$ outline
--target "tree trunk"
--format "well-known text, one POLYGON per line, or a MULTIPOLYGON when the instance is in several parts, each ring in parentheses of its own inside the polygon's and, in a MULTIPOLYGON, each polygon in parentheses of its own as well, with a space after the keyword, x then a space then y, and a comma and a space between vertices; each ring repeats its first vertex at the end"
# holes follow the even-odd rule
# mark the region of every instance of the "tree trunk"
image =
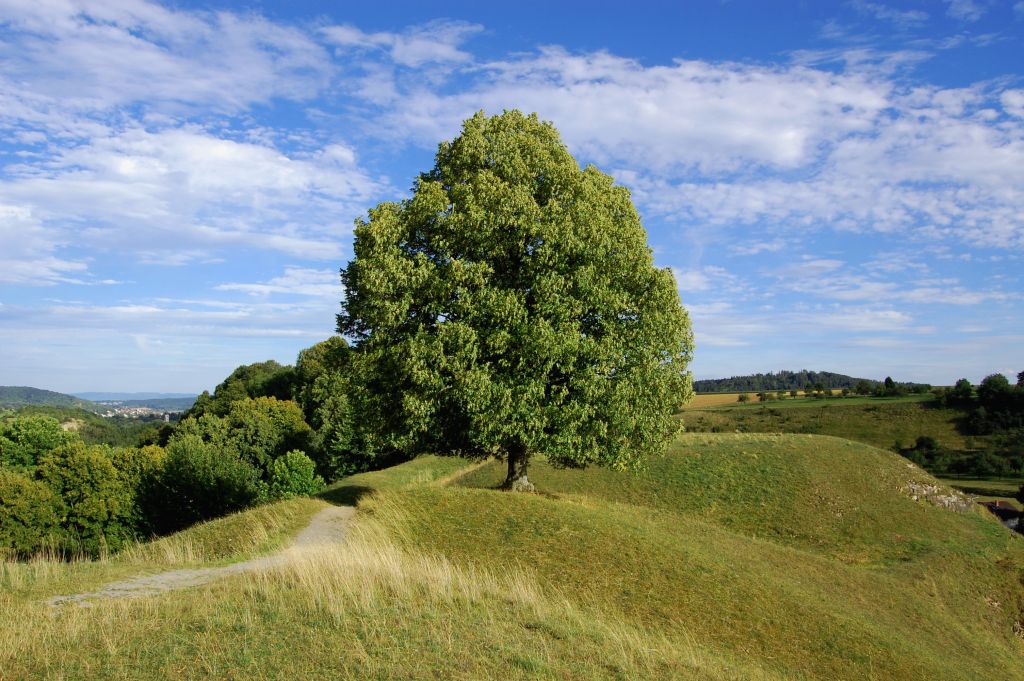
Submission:
POLYGON ((507 455, 508 459, 508 474, 502 488, 509 491, 520 492, 535 492, 535 487, 528 481, 527 474, 528 451, 522 443, 516 442, 509 446, 507 455))

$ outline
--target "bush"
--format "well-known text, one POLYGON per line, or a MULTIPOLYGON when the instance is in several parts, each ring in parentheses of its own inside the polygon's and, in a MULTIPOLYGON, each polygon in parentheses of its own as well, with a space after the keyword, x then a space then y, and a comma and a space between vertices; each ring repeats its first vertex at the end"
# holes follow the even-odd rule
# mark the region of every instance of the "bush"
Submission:
POLYGON ((266 498, 267 490, 258 469, 240 458, 236 452, 222 449, 195 435, 190 434, 174 438, 168 446, 166 460, 154 487, 149 490, 142 501, 143 509, 150 526, 160 533, 175 531, 200 521, 217 517, 246 508, 266 498))
POLYGON ((744 393, 743 393, 738 396, 738 400, 736 401, 743 403, 748 402, 750 398, 748 394, 744 393))
POLYGON ((44 484, 15 471, 0 468, 0 554, 6 552, 23 557, 56 544, 59 530, 60 501, 52 490, 44 484))
POLYGON ((311 495, 323 490, 325 480, 316 474, 314 462, 301 451, 292 450, 272 461, 269 467, 269 496, 273 499, 285 499, 297 496, 311 495))
POLYGON ((125 541, 134 536, 131 514, 133 504, 132 493, 124 484, 113 464, 110 449, 101 445, 88 446, 77 442, 59 448, 47 454, 38 462, 37 477, 59 497, 62 504, 62 542, 64 550, 96 556, 106 550, 118 550, 125 541))
POLYGON ((79 440, 78 436, 71 432, 64 431, 59 421, 49 416, 32 415, 17 417, 0 424, 0 463, 12 467, 34 467, 41 456, 61 446, 79 440))
POLYGON ((266 469, 271 460, 293 449, 307 449, 310 437, 310 429, 303 419, 302 412, 296 403, 271 397, 243 398, 232 403, 226 416, 221 417, 209 414, 183 420, 170 440, 169 446, 182 439, 197 438, 221 450, 234 452, 251 465, 262 471, 266 469))
POLYGON ((137 533, 147 534, 153 531, 145 511, 147 500, 155 491, 166 461, 166 452, 162 447, 150 445, 139 448, 123 448, 114 451, 112 462, 128 493, 129 499, 129 508, 126 515, 137 533))

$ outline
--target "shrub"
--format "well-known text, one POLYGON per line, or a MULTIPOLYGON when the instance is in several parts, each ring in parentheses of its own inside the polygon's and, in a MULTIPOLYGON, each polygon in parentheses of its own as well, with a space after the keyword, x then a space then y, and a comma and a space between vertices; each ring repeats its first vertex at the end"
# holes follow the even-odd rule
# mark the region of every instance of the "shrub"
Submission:
POLYGON ((225 452, 230 451, 261 471, 265 471, 273 459, 293 449, 305 450, 309 445, 310 431, 297 404, 288 400, 279 400, 273 397, 259 397, 236 400, 232 403, 226 416, 222 417, 207 413, 197 418, 193 417, 182 420, 169 442, 168 447, 183 439, 199 439, 225 452))
POLYGON ((146 500, 154 493, 166 461, 166 452, 162 447, 150 445, 139 448, 123 448, 114 451, 112 461, 117 472, 128 493, 129 501, 129 509, 126 514, 132 526, 140 533, 148 533, 153 531, 145 512, 146 500))
POLYGON ((738 396, 738 402, 744 403, 749 401, 750 398, 748 394, 744 393, 743 393, 738 396))
POLYGON ((315 463, 302 452, 297 450, 292 450, 272 461, 269 467, 269 496, 273 499, 285 499, 297 496, 314 494, 322 490, 324 486, 324 479, 315 473, 315 463))
POLYGON ((58 420, 48 416, 33 415, 14 418, 4 423, 0 423, 0 463, 13 467, 30 467, 35 466, 40 457, 50 451, 79 439, 76 434, 64 430, 58 420))
POLYGON ((86 446, 79 441, 59 448, 43 456, 38 465, 37 476, 61 499, 63 510, 61 523, 63 547, 69 551, 97 555, 107 549, 116 550, 128 539, 135 535, 131 520, 132 492, 124 485, 113 464, 110 449, 101 445, 86 446))
POLYGON ((175 531, 197 522, 240 510, 252 505, 267 497, 266 485, 262 482, 259 470, 239 457, 236 452, 222 449, 195 435, 190 434, 174 438, 168 446, 166 461, 153 489, 149 489, 143 502, 143 509, 150 525, 159 533, 175 531))
POLYGON ((310 429, 303 419, 302 411, 295 402, 268 397, 240 400, 232 404, 227 417, 232 440, 242 458, 258 468, 266 470, 271 460, 293 449, 305 449, 308 445, 310 429))
POLYGON ((44 484, 15 471, 0 468, 0 554, 8 552, 16 556, 27 556, 55 543, 59 532, 60 501, 54 492, 44 484))

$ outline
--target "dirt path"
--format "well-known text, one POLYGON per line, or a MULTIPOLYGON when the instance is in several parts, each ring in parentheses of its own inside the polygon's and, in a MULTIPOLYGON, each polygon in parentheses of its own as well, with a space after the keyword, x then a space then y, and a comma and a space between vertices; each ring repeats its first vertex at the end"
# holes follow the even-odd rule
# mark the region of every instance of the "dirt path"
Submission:
POLYGON ((284 563, 290 554, 344 541, 347 527, 355 512, 354 507, 342 506, 331 506, 320 511, 314 516, 308 526, 297 535, 290 546, 279 553, 219 567, 172 570, 152 575, 144 575, 123 581, 110 583, 93 592, 52 597, 47 603, 54 606, 70 603, 88 605, 91 599, 137 597, 157 594, 201 585, 228 576, 245 572, 265 570, 284 563))

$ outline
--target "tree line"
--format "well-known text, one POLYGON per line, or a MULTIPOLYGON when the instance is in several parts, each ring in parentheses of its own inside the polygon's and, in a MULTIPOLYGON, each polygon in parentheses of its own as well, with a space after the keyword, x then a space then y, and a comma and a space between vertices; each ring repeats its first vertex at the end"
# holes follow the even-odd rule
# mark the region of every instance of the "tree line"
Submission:
POLYGON ((694 380, 694 390, 699 393, 730 392, 751 392, 749 393, 788 391, 792 390, 803 391, 808 386, 829 389, 855 388, 859 382, 867 383, 872 389, 881 382, 873 380, 856 378, 838 373, 809 371, 784 371, 773 373, 762 373, 718 379, 694 380))

